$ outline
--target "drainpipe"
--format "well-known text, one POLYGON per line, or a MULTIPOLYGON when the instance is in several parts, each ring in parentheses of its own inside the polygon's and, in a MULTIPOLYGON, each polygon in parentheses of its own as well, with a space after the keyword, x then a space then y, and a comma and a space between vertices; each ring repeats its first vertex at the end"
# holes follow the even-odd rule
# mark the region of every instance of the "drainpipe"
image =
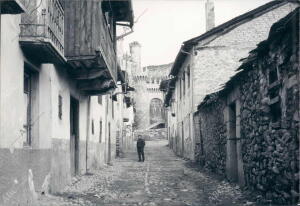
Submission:
POLYGON ((87 108, 87 120, 86 135, 86 173, 88 173, 88 146, 90 130, 90 104, 91 98, 92 97, 88 96, 87 105, 88 103, 87 108))

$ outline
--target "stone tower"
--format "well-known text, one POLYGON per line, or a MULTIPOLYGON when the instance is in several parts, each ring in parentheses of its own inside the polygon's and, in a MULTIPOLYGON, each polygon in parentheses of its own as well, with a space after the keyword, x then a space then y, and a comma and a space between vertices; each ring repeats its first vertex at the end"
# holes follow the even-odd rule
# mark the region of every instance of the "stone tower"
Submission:
POLYGON ((131 62, 130 71, 128 71, 130 83, 135 89, 132 95, 135 111, 135 117, 136 129, 141 130, 147 129, 156 123, 163 122, 165 117, 163 103, 163 93, 159 89, 160 82, 165 79, 167 79, 172 64, 142 67, 141 64, 141 46, 137 41, 130 43, 130 60, 131 62))
POLYGON ((133 63, 132 68, 132 73, 139 74, 143 73, 142 72, 141 63, 141 46, 139 42, 135 41, 131 43, 130 44, 130 53, 132 60, 133 63))
POLYGON ((206 31, 210 30, 215 27, 215 19, 214 4, 213 0, 207 0, 205 5, 206 21, 206 31))

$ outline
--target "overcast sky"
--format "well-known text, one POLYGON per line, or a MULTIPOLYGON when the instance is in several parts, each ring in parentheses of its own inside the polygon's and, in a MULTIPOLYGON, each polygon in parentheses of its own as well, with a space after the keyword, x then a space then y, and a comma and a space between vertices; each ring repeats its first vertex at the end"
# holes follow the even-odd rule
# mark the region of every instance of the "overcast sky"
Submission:
MULTIPOLYGON (((205 32, 205 0, 132 0, 134 13, 136 19, 144 12, 137 22, 134 26, 134 33, 131 34, 124 39, 124 49, 128 48, 128 44, 133 41, 138 41, 142 46, 142 66, 154 65, 170 63, 174 61, 182 42, 199 35, 205 32)), ((215 15, 216 25, 221 24, 233 18, 270 1, 271 0, 251 0, 247 1, 243 0, 215 0, 215 15)))

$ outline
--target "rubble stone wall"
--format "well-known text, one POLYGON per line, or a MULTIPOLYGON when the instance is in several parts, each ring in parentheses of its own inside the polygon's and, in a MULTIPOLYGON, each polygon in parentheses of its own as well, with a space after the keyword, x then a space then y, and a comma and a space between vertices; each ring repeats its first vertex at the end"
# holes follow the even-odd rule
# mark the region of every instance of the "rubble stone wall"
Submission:
POLYGON ((227 87, 225 92, 219 94, 217 98, 199 109, 200 120, 200 136, 203 142, 203 156, 198 159, 203 161, 206 166, 218 173, 222 173, 226 170, 224 160, 230 158, 228 152, 224 149, 229 141, 226 142, 226 127, 224 127, 224 122, 223 111, 227 109, 231 91, 239 87, 239 94, 236 100, 240 102, 240 123, 240 137, 243 167, 245 185, 252 190, 258 193, 258 199, 264 201, 269 200, 278 204, 290 204, 298 201, 299 193, 299 125, 300 118, 299 113, 299 58, 299 40, 291 26, 288 31, 283 34, 278 34, 266 43, 261 45, 258 49, 256 59, 245 66, 248 69, 239 74, 239 78, 235 79, 233 88, 227 87))
POLYGON ((199 162, 207 168, 221 175, 225 175, 226 159, 226 141, 227 137, 226 132, 226 124, 225 124, 223 112, 225 108, 225 101, 218 101, 206 107, 198 114, 200 118, 199 120, 200 128, 199 148, 198 152, 199 162))
POLYGON ((270 52, 266 59, 261 60, 255 68, 242 78, 241 95, 241 127, 242 149, 246 183, 253 189, 260 191, 265 197, 278 203, 284 203, 291 200, 293 194, 299 193, 299 101, 299 82, 296 81, 296 75, 299 75, 299 69, 296 62, 296 57, 299 53, 291 55, 282 52, 286 49, 286 44, 283 44, 270 52), (269 79, 268 74, 271 70, 275 70, 278 68, 280 83, 279 96, 281 109, 281 119, 272 123, 272 108, 270 107, 269 86, 269 79))

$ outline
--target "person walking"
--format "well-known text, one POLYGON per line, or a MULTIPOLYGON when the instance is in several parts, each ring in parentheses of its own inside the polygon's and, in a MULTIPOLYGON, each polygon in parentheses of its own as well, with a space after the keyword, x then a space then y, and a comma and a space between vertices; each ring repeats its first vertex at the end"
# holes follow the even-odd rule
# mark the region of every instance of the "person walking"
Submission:
POLYGON ((142 137, 141 135, 138 136, 137 145, 137 149, 139 160, 139 162, 143 161, 143 163, 145 159, 144 157, 144 153, 145 141, 142 137))

